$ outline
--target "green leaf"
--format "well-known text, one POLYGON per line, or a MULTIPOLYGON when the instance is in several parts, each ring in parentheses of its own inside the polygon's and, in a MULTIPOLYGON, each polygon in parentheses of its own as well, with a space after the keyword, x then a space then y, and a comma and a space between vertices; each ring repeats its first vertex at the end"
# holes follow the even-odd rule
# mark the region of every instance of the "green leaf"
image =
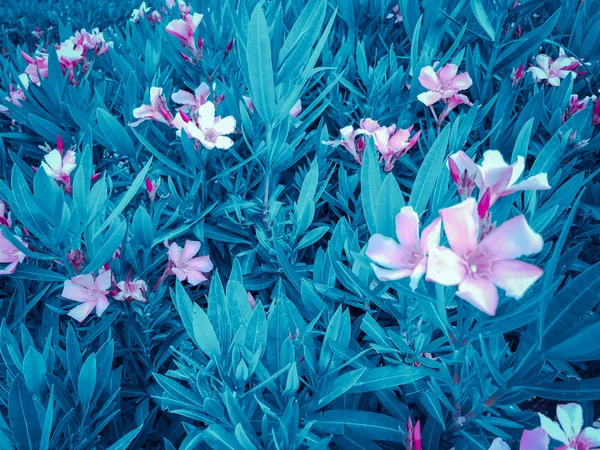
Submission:
POLYGON ((44 358, 34 347, 30 347, 23 360, 23 374, 25 383, 30 391, 35 394, 38 399, 42 400, 42 395, 46 390, 46 364, 44 358))
POLYGON ((405 205, 403 195, 393 174, 389 173, 385 177, 377 195, 376 208, 378 213, 376 216, 376 232, 388 236, 396 236, 395 225, 395 217, 405 205))
POLYGON ((581 380, 573 379, 572 380, 557 382, 537 383, 533 386, 522 385, 516 388, 526 391, 530 395, 552 400, 567 402, 567 401, 580 402, 585 401, 600 400, 600 377, 581 380))
POLYGON ((372 436, 379 440, 399 443, 403 442, 403 436, 399 430, 404 429, 406 424, 397 419, 384 414, 359 410, 343 410, 337 409, 325 411, 313 425, 312 430, 319 431, 330 434, 343 435, 349 430, 353 432, 368 436, 372 436))
POLYGON ((8 415, 13 435, 19 450, 37 450, 41 437, 42 431, 35 403, 33 398, 21 376, 17 376, 13 382, 10 389, 8 401, 8 415))
POLYGON ((91 400, 93 396, 96 384, 97 365, 96 362, 96 354, 94 353, 88 356, 86 360, 83 364, 80 371, 78 381, 78 394, 83 410, 87 412, 91 400))
POLYGON ((322 408, 354 387, 358 381, 366 371, 366 368, 362 368, 348 372, 347 372, 335 378, 330 382, 324 385, 317 395, 315 408, 318 409, 322 408))
POLYGON ((491 24, 483 6, 481 3, 481 0, 470 0, 471 6, 476 19, 491 39, 495 41, 495 32, 493 27, 491 24))
POLYGON ((135 150, 132 142, 124 127, 106 110, 98 108, 96 113, 99 126, 106 139, 112 144, 113 150, 123 155, 133 158, 135 155, 135 150))
POLYGON ((298 233, 300 234, 307 230, 314 218, 315 212, 315 206, 314 199, 319 179, 319 170, 316 158, 311 164, 311 168, 306 175, 303 181, 298 201, 294 206, 295 215, 298 222, 298 233))
POLYGON ((377 219, 379 211, 377 209, 378 196, 382 186, 381 175, 381 170, 376 155, 376 151, 373 143, 373 139, 368 139, 367 144, 363 158, 363 163, 360 171, 361 183, 361 198, 365 219, 370 233, 373 234, 377 232, 377 219))
POLYGON ((417 367, 409 366, 385 366, 367 370, 350 391, 350 393, 359 393, 376 391, 380 389, 400 387, 406 384, 414 382, 426 376, 426 373, 417 367))
POLYGON ((102 265, 111 260, 116 251, 123 241, 127 228, 127 223, 124 221, 114 222, 109 230, 107 231, 103 245, 93 256, 91 260, 85 268, 83 273, 91 273, 102 267, 102 265))
POLYGON ((246 51, 250 91, 253 104, 259 114, 266 124, 270 124, 273 118, 275 106, 275 92, 269 33, 264 14, 260 2, 254 9, 248 26, 247 39, 247 53, 246 51))
POLYGON ((116 442, 106 450, 127 450, 132 441, 137 437, 143 426, 143 424, 135 429, 129 432, 122 437, 116 442))

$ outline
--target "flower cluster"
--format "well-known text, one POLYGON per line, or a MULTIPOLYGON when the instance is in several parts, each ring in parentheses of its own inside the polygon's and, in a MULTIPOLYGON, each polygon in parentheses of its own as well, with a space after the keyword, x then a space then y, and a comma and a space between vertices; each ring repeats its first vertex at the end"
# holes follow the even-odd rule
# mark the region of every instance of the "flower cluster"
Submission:
POLYGON ((554 59, 545 54, 541 54, 536 57, 536 61, 537 67, 533 66, 528 69, 527 72, 531 73, 535 81, 538 82, 545 80, 548 85, 555 86, 559 86, 561 80, 569 76, 577 77, 580 74, 576 71, 580 66, 581 64, 577 58, 566 56, 564 49, 560 48, 558 58, 554 59))
POLYGON ((141 106, 133 110, 133 115, 137 120, 129 124, 134 127, 147 120, 154 120, 170 126, 176 129, 179 136, 183 130, 188 137, 194 139, 198 149, 201 144, 204 148, 211 149, 215 148, 228 149, 234 144, 233 140, 227 136, 235 131, 236 121, 233 116, 222 117, 216 115, 216 108, 214 103, 208 100, 210 90, 206 84, 202 83, 193 93, 181 90, 174 93, 171 98, 175 102, 181 104, 175 117, 168 108, 161 88, 151 86, 150 93, 150 104, 141 106))
POLYGON ((421 134, 421 130, 411 136, 414 125, 406 129, 397 128, 396 125, 386 126, 380 126, 377 121, 368 118, 360 121, 360 128, 355 130, 352 126, 343 127, 340 131, 342 138, 341 140, 322 141, 324 144, 335 146, 341 145, 350 152, 356 161, 361 165, 366 144, 364 137, 372 137, 376 148, 380 154, 380 158, 384 163, 384 169, 387 173, 392 170, 396 161, 413 147, 415 146, 421 134))

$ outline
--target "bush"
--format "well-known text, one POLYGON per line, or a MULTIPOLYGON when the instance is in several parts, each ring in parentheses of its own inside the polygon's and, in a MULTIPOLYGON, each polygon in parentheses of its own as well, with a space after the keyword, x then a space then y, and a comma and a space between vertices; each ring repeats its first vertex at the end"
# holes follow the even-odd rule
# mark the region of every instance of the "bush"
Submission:
POLYGON ((587 449, 600 445, 600 431, 591 427, 600 393, 597 304, 600 284, 597 165, 600 102, 596 100, 600 14, 592 1, 402 1, 396 6, 380 0, 240 1, 168 1, 132 5, 127 2, 66 2, 55 7, 31 3, 0 6, 8 41, 2 67, 0 214, 0 315, 0 448, 126 448, 305 449, 331 448, 484 449, 556 447, 560 442, 587 449), (545 416, 557 416, 564 433, 545 416))

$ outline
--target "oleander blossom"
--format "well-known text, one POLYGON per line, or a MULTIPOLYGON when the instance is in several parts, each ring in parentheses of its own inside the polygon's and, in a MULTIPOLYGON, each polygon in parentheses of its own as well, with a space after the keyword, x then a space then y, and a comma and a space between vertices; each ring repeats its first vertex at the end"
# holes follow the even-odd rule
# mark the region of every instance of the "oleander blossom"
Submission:
POLYGON ((196 120, 192 119, 181 111, 178 113, 171 124, 178 129, 178 135, 183 129, 189 137, 194 139, 205 148, 210 150, 216 148, 227 150, 234 144, 233 140, 227 136, 235 131, 236 123, 235 118, 231 116, 224 117, 216 116, 215 105, 209 101, 198 108, 196 120))
POLYGON ((31 56, 21 50, 20 52, 21 56, 25 59, 28 64, 24 72, 29 78, 29 81, 37 85, 41 84, 41 79, 44 79, 48 77, 48 53, 37 53, 31 56))
POLYGON ((202 82, 194 91, 193 93, 183 90, 179 90, 171 95, 171 99, 176 103, 182 105, 177 110, 182 110, 191 115, 197 112, 199 108, 207 102, 210 95, 210 88, 206 83, 202 82))
POLYGON ((403 17, 400 11, 399 6, 400 5, 395 5, 392 9, 392 10, 386 17, 386 19, 390 19, 394 18, 394 23, 400 23, 403 21, 403 17))
MULTIPOLYGON (((0 230, 0 264, 7 264, 0 269, 0 275, 11 274, 16 270, 18 264, 23 262, 26 256, 26 255, 8 240, 4 236, 2 230, 0 230)), ((6 223, 0 223, 6 227, 10 222, 4 216, 4 211, 2 211, 2 219, 4 219, 6 223)), ((26 248, 27 244, 22 239, 17 236, 15 236, 26 248)), ((3 201, 1 205, 4 205, 3 201)), ((4 210, 4 206, 1 208, 4 210)))
POLYGON ((151 8, 147 5, 145 1, 142 1, 142 2, 139 7, 132 10, 131 16, 129 20, 131 21, 129 22, 137 23, 141 18, 145 18, 148 13, 150 12, 151 8))
POLYGON ((570 96, 568 105, 566 110, 563 114, 562 119, 563 123, 569 118, 578 112, 582 111, 587 107, 590 102, 596 102, 596 95, 589 96, 579 99, 579 97, 576 93, 570 96))
POLYGON ((509 446, 500 438, 495 438, 488 450, 511 450, 509 446))
POLYGON ((527 72, 531 73, 536 82, 544 81, 545 80, 547 84, 555 87, 560 85, 561 80, 570 75, 576 78, 578 74, 576 71, 580 66, 580 62, 576 58, 567 56, 563 48, 560 48, 559 53, 559 57, 555 60, 549 56, 544 54, 541 54, 536 57, 536 65, 529 68, 527 72))
POLYGON ((189 48, 192 52, 192 57, 199 60, 200 50, 196 44, 195 36, 194 36, 197 29, 203 18, 202 14, 195 13, 191 14, 185 14, 182 19, 176 19, 171 21, 165 28, 166 32, 176 37, 184 48, 189 48))
POLYGON ((512 72, 510 77, 514 88, 515 88, 524 76, 525 72, 524 67, 525 69, 525 64, 520 64, 518 68, 513 68, 512 72))
POLYGON ((121 281, 115 285, 118 291, 114 296, 115 300, 120 301, 124 301, 131 302, 133 301, 146 302, 146 298, 147 286, 145 281, 140 279, 130 280, 129 275, 126 280, 121 281))
POLYGON ((535 254, 542 250, 543 238, 531 229, 523 215, 514 217, 491 231, 483 239, 480 235, 480 225, 477 207, 477 203, 474 198, 469 198, 460 204, 440 210, 443 228, 451 248, 430 245, 426 277, 427 281, 435 282, 445 286, 459 286, 456 295, 489 315, 495 315, 498 302, 498 287, 504 290, 507 296, 518 299, 542 276, 543 270, 536 266, 517 260, 520 256, 535 254))
POLYGON ((109 306, 109 302, 107 295, 112 283, 112 274, 110 270, 102 271, 96 278, 91 274, 86 274, 77 276, 65 281, 61 297, 81 303, 69 311, 68 315, 81 323, 88 317, 91 312, 95 309, 99 318, 109 306))
POLYGON ((387 173, 392 170, 395 162, 416 144, 421 134, 420 130, 411 137, 410 135, 413 129, 413 125, 406 129, 397 128, 393 125, 389 127, 380 127, 372 133, 376 147, 379 152, 384 163, 384 169, 387 173))
POLYGON ((352 155, 357 163, 362 165, 362 160, 366 146, 364 138, 362 136, 367 132, 360 128, 355 130, 351 125, 340 129, 340 132, 342 139, 336 140, 322 141, 323 144, 333 146, 333 147, 342 146, 352 155))
POLYGON ((467 89, 472 85, 472 81, 467 72, 458 74, 458 67, 453 64, 447 64, 436 73, 435 68, 437 64, 433 66, 427 66, 422 68, 418 79, 422 86, 426 88, 427 92, 421 93, 417 97, 425 106, 429 107, 441 100, 447 106, 438 120, 439 124, 448 114, 452 109, 461 104, 473 105, 467 97, 459 92, 467 89))
POLYGON ((129 124, 134 127, 147 120, 154 120, 170 126, 173 119, 173 115, 166 105, 166 100, 163 94, 162 88, 152 86, 150 89, 150 105, 144 104, 133 110, 133 114, 134 118, 139 119, 129 124))
POLYGON ((204 256, 194 257, 199 251, 202 244, 198 241, 194 241, 186 240, 184 247, 182 248, 175 243, 168 245, 168 253, 169 262, 165 271, 165 276, 173 274, 177 277, 179 281, 187 281, 194 286, 199 284, 204 281, 207 281, 206 273, 212 271, 213 265, 209 256, 204 256))
POLYGON ((54 149, 44 156, 44 161, 42 161, 41 166, 48 176, 56 180, 56 181, 64 183, 66 187, 71 187, 70 176, 71 172, 76 168, 76 155, 74 151, 69 150, 63 154, 59 149, 54 149))
POLYGON ((416 421, 414 427, 413 425, 411 417, 409 417, 407 421, 407 430, 405 438, 406 450, 422 450, 422 446, 421 427, 420 421, 416 421))
POLYGON ((373 235, 369 240, 365 254, 372 261, 371 265, 378 279, 382 281, 395 280, 410 277, 410 287, 415 291, 420 280, 427 270, 427 257, 430 247, 439 245, 441 229, 439 217, 435 219, 431 224, 424 228, 420 237, 419 232, 420 225, 418 216, 411 206, 401 208, 395 219, 395 227, 397 242, 393 239, 382 235, 378 233, 373 235))
MULTIPOLYGON (((5 97, 5 100, 19 107, 22 107, 22 102, 26 100, 25 94, 21 86, 17 86, 16 90, 11 82, 9 85, 9 95, 5 97)), ((26 74, 20 74, 19 78, 24 88, 27 89, 29 82, 26 74)), ((5 105, 0 105, 0 112, 7 114, 9 113, 9 109, 5 105)))

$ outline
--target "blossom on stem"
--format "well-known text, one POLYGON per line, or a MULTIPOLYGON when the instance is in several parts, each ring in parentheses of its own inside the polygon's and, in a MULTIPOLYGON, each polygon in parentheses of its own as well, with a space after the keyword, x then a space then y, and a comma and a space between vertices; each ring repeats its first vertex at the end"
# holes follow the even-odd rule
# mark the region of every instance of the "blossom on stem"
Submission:
POLYGON ((571 74, 575 78, 578 74, 576 71, 581 64, 576 58, 567 56, 563 48, 559 48, 559 57, 555 60, 549 56, 544 54, 541 54, 536 57, 536 61, 537 67, 533 66, 526 71, 530 72, 536 82, 544 80, 551 86, 559 86, 561 79, 564 79, 571 74))
POLYGON ((585 109, 590 101, 595 102, 596 100, 596 95, 587 96, 580 100, 577 94, 570 95, 569 103, 566 110, 563 114, 562 119, 563 123, 569 118, 573 116, 576 113, 585 109))
POLYGON ((150 12, 151 8, 147 6, 145 1, 142 1, 142 2, 138 8, 134 9, 133 10, 131 14, 130 21, 131 22, 136 23, 138 22, 140 18, 145 18, 148 13, 150 12))
POLYGON ((133 110, 133 115, 137 120, 129 124, 134 127, 147 120, 154 120, 165 124, 170 125, 173 119, 173 115, 166 105, 166 100, 164 97, 162 88, 152 86, 150 90, 150 105, 146 105, 144 104, 133 110))
POLYGON ((373 132, 373 136, 376 147, 385 163, 384 169, 387 173, 392 170, 396 160, 403 155, 416 144, 421 134, 421 130, 410 137, 413 127, 412 125, 407 129, 396 129, 395 125, 388 127, 380 127, 373 132))
POLYGON ((177 109, 181 110, 185 110, 189 113, 195 113, 200 107, 206 103, 210 95, 210 88, 206 83, 202 82, 194 91, 193 93, 183 90, 179 90, 171 95, 171 99, 182 106, 177 109))
POLYGON ((162 279, 166 276, 173 274, 181 281, 187 280, 191 284, 195 286, 207 280, 205 273, 209 272, 214 268, 209 256, 205 256, 193 257, 200 251, 201 243, 197 241, 186 240, 185 246, 182 248, 175 243, 168 245, 168 253, 169 262, 162 279))
POLYGON ((523 77, 525 72, 524 69, 524 64, 522 64, 517 68, 513 68, 512 72, 510 77, 513 85, 513 87, 517 86, 520 81, 523 77))
POLYGON ((65 281, 62 293, 62 297, 82 303, 69 311, 68 315, 81 323, 86 319, 91 312, 95 309, 99 318, 109 306, 107 295, 112 283, 112 274, 110 270, 102 271, 96 278, 91 274, 80 275, 65 281))
POLYGON ((72 249, 67 256, 68 261, 75 271, 79 272, 86 261, 86 257, 83 251, 79 249, 72 249))
POLYGON ((28 65, 24 72, 28 76, 30 81, 38 86, 41 83, 40 78, 48 78, 48 53, 38 53, 32 57, 21 50, 20 52, 23 58, 27 61, 28 65))
POLYGON ((162 180, 159 178, 155 181, 151 180, 148 176, 145 180, 145 187, 147 191, 150 200, 154 202, 157 192, 158 188, 160 185, 162 180))
POLYGON ((167 24, 165 31, 179 39, 183 47, 189 47, 195 57, 198 53, 198 50, 194 36, 195 32, 203 18, 202 14, 195 13, 191 14, 187 14, 181 19, 175 19, 167 24))
POLYGON ((146 296, 147 288, 145 280, 138 279, 130 280, 130 276, 127 276, 126 280, 120 282, 116 284, 118 291, 114 296, 115 300, 120 301, 126 301, 130 302, 135 301, 146 302, 146 296))
POLYGON ((416 422, 413 428, 412 419, 409 417, 407 421, 407 431, 405 439, 406 447, 407 450, 421 450, 422 448, 421 428, 420 421, 416 421, 416 422))
POLYGON ((352 125, 340 129, 340 133, 343 139, 339 140, 322 141, 323 144, 333 146, 335 147, 341 145, 349 152, 351 153, 355 160, 360 164, 362 164, 362 159, 366 145, 364 138, 361 136, 367 132, 360 128, 355 130, 352 125))
POLYGON ((403 17, 400 11, 399 6, 400 5, 396 5, 392 8, 392 12, 389 13, 386 17, 386 19, 390 19, 395 18, 394 23, 400 23, 403 21, 403 17))
POLYGON ((540 252, 544 243, 542 237, 531 229, 522 215, 514 217, 493 230, 483 238, 480 237, 480 225, 477 208, 477 202, 471 197, 459 204, 439 211, 450 247, 430 246, 426 279, 447 286, 458 286, 457 295, 489 315, 495 315, 498 299, 497 286, 504 290, 507 296, 518 299, 543 275, 543 269, 516 259, 522 256, 540 252))
POLYGON ((369 240, 365 254, 372 261, 371 265, 378 279, 382 281, 395 280, 410 277, 410 287, 415 291, 420 280, 427 270, 427 257, 430 247, 439 245, 441 227, 439 218, 435 219, 431 224, 424 228, 419 237, 419 219, 412 207, 408 206, 403 208, 396 216, 395 221, 396 236, 398 243, 393 239, 382 235, 378 233, 373 235, 369 240))
MULTIPOLYGON (((541 423, 541 427, 551 438, 564 444, 560 449, 592 450, 600 447, 600 429, 589 427, 583 428, 583 411, 581 406, 576 403, 569 403, 567 404, 559 404, 556 411, 558 422, 554 421, 542 414, 538 413, 541 423)), ((544 438, 541 434, 537 436, 544 438)))
POLYGON ((417 98, 428 107, 441 100, 447 102, 460 91, 466 90, 472 85, 472 81, 467 72, 458 74, 458 67, 453 64, 447 64, 436 73, 433 66, 427 66, 422 68, 418 78, 420 83, 429 91, 419 94, 417 98))
MULTIPOLYGON (((1 229, 0 232, 0 264, 8 264, 1 269, 0 270, 0 275, 14 273, 18 264, 24 261, 26 255, 8 240, 4 236, 1 229)), ((17 235, 16 238, 27 248, 27 244, 22 241, 17 235)), ((6 219, 3 216, 2 219, 6 219)))
POLYGON ((11 227, 12 225, 12 221, 10 216, 10 212, 8 211, 7 206, 8 206, 4 201, 0 200, 0 225, 7 227, 11 227))
POLYGON ((74 151, 70 150, 63 154, 57 149, 51 151, 46 155, 44 157, 41 166, 48 176, 60 182, 64 183, 66 188, 70 189, 71 185, 70 176, 71 172, 76 168, 76 156, 74 151))
POLYGON ((235 131, 236 122, 234 116, 229 116, 222 118, 219 116, 215 116, 215 107, 213 103, 209 101, 198 108, 198 115, 197 122, 191 120, 186 123, 186 126, 182 125, 190 136, 198 140, 205 148, 210 149, 217 148, 227 150, 235 143, 227 135, 235 131))

